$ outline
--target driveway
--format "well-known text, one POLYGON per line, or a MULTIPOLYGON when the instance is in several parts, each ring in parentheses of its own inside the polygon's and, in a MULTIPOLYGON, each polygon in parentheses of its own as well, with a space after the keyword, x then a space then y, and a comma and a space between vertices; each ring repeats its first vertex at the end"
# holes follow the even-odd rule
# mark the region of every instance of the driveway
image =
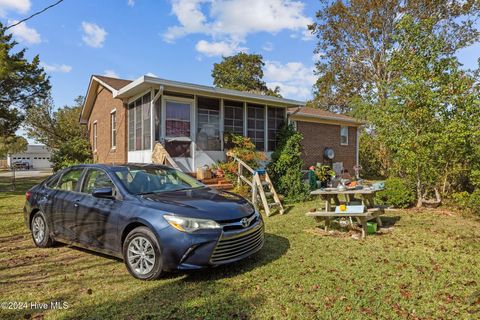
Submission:
MULTIPOLYGON (((35 169, 31 170, 25 170, 15 171, 15 174, 16 178, 33 177, 37 177, 48 176, 52 174, 52 169, 35 169)), ((12 177, 13 174, 12 171, 4 171, 0 172, 0 177, 12 177)))

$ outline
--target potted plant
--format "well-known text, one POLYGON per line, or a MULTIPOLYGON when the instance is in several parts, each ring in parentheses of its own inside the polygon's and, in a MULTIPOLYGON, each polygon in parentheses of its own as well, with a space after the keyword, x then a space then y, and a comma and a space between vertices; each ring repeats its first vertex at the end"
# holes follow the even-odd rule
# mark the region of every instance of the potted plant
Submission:
POLYGON ((330 166, 321 164, 317 164, 315 168, 315 173, 317 177, 321 187, 325 187, 327 186, 327 182, 331 179, 331 177, 335 176, 335 172, 333 170, 330 166))

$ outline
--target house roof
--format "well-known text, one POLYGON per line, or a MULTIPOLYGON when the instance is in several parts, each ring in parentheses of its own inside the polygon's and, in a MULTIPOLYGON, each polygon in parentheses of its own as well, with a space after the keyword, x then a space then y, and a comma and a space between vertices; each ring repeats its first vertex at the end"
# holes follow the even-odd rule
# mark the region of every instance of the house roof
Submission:
POLYGON ((112 92, 113 98, 125 100, 153 88, 161 90, 218 97, 227 99, 247 101, 252 103, 269 104, 286 107, 301 106, 305 106, 305 102, 294 100, 228 89, 169 80, 159 78, 145 75, 133 80, 120 79, 96 75, 92 75, 87 92, 85 101, 80 118, 80 123, 87 123, 89 117, 95 101, 99 84, 112 92))
POLYGON ((317 108, 307 107, 302 106, 298 107, 288 108, 288 114, 293 118, 306 118, 310 120, 321 122, 326 120, 329 121, 333 121, 349 123, 358 125, 362 125, 367 122, 342 114, 332 112, 317 108))
POLYGON ((132 81, 130 80, 115 78, 104 76, 96 75, 94 75, 92 76, 102 81, 109 86, 115 90, 118 90, 127 85, 131 83, 132 81))

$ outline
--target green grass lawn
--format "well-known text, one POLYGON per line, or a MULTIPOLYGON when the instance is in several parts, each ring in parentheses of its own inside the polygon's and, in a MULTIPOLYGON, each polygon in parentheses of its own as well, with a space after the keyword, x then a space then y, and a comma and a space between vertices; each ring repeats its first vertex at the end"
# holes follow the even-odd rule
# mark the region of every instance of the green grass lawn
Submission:
POLYGON ((161 280, 149 282, 137 281, 129 275, 122 262, 83 250, 61 245, 48 249, 36 249, 23 222, 22 210, 25 191, 33 181, 20 179, 18 192, 1 192, 9 189, 9 182, 0 179, 0 301, 49 303, 53 301, 67 302, 69 307, 63 310, 0 310, 0 319, 37 318, 60 319, 67 318, 114 319, 307 319, 480 319, 480 221, 441 211, 402 211, 388 214, 384 220, 394 229, 389 233, 369 237, 365 240, 355 240, 347 236, 340 237, 324 236, 315 232, 315 222, 303 214, 316 204, 312 202, 297 205, 286 214, 266 218, 266 242, 263 250, 254 256, 239 263, 201 272, 168 274, 161 280))

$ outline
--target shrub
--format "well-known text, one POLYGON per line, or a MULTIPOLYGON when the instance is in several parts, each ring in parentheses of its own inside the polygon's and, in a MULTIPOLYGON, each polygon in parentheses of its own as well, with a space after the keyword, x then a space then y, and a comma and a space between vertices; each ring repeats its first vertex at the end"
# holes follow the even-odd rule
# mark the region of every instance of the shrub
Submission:
POLYGON ((465 192, 467 191, 462 192, 454 193, 452 197, 455 205, 460 209, 480 216, 480 189, 476 188, 472 193, 465 192))
POLYGON ((414 189, 411 184, 407 181, 403 179, 396 177, 390 177, 385 182, 385 189, 377 193, 376 198, 378 203, 387 205, 392 206, 398 208, 405 208, 409 207, 414 204, 415 200, 415 194, 414 189))
MULTIPOLYGON (((234 134, 229 134, 224 138, 227 145, 232 146, 227 150, 227 161, 218 163, 217 167, 223 171, 227 180, 234 184, 237 182, 237 178, 238 164, 232 160, 234 159, 228 155, 234 155, 243 161, 253 169, 257 169, 262 161, 266 159, 265 154, 256 150, 256 148, 250 138, 234 134)), ((243 176, 248 174, 247 170, 243 170, 243 176)))
POLYGON ((279 143, 275 151, 272 155, 272 160, 266 168, 278 193, 284 195, 287 202, 291 202, 302 201, 308 198, 309 188, 303 181, 303 175, 301 171, 303 166, 303 162, 301 158, 301 147, 300 143, 302 139, 302 135, 298 132, 290 125, 284 125, 281 129, 279 135, 279 143))

